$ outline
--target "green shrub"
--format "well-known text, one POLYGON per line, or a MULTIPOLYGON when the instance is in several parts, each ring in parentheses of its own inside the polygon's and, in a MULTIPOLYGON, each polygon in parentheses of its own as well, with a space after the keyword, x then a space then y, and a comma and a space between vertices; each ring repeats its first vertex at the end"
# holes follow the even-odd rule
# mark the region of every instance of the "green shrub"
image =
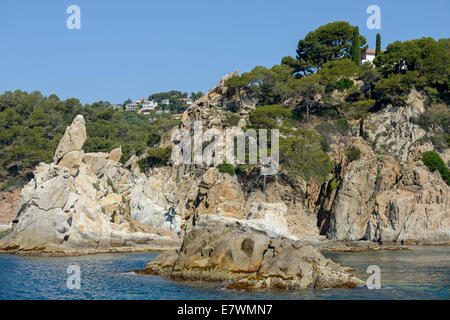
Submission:
POLYGON ((217 165, 218 171, 222 173, 226 173, 232 176, 236 176, 234 175, 236 174, 234 166, 231 164, 229 164, 225 162, 224 163, 217 165))
POLYGON ((246 174, 246 170, 245 167, 244 167, 240 165, 238 165, 237 167, 236 165, 235 171, 236 175, 242 175, 246 174))
POLYGON ((94 183, 92 183, 93 187, 98 191, 100 191, 100 187, 98 182, 94 183))
POLYGON ((423 153, 422 157, 422 161, 429 169, 432 172, 437 170, 440 174, 444 181, 449 185, 450 185, 450 171, 442 159, 436 152, 432 151, 427 151, 423 153))
POLYGON ((403 74, 390 74, 387 78, 383 78, 376 83, 375 88, 375 95, 377 102, 385 105, 389 104, 393 104, 395 106, 402 106, 406 105, 407 97, 412 87, 418 90, 423 88, 425 79, 419 75, 418 71, 408 71, 403 74))
POLYGON ((314 131, 306 130, 301 132, 300 137, 280 138, 280 142, 279 146, 280 150, 280 162, 283 168, 287 171, 289 176, 293 178, 300 176, 307 182, 311 177, 320 183, 324 182, 331 171, 333 165, 329 155, 323 151, 321 143, 323 138, 314 131))
POLYGON ((237 126, 240 120, 241 119, 239 115, 236 114, 231 112, 227 112, 225 120, 223 122, 223 126, 226 127, 230 127, 237 126))
POLYGON ((114 193, 118 193, 117 190, 114 185, 110 177, 108 175, 107 179, 107 183, 111 188, 113 192, 114 193))
POLYGON ((380 180, 382 176, 381 173, 380 169, 378 167, 376 177, 376 183, 377 185, 380 180))
POLYGON ((336 81, 331 85, 330 86, 329 90, 332 91, 334 90, 343 91, 347 89, 348 89, 354 85, 354 81, 345 77, 336 81))
POLYGON ((157 134, 153 133, 150 133, 147 139, 147 145, 150 147, 152 147, 160 142, 161 138, 161 136, 157 134))
POLYGON ((327 122, 323 122, 315 127, 315 128, 321 135, 327 139, 327 142, 331 136, 338 133, 344 136, 348 135, 348 131, 350 128, 350 126, 346 119, 342 118, 339 118, 335 123, 327 122))
POLYGON ((145 172, 147 168, 160 167, 166 165, 171 156, 172 151, 172 147, 162 148, 155 147, 147 150, 147 157, 139 160, 138 163, 139 169, 140 167, 141 172, 145 172))
POLYGON ((331 148, 328 142, 328 138, 324 136, 323 135, 320 143, 321 144, 321 148, 324 152, 328 152, 332 149, 331 148))
POLYGON ((277 128, 277 124, 276 119, 292 118, 292 111, 279 105, 268 105, 266 106, 262 106, 258 107, 250 114, 249 119, 252 124, 259 128, 270 129, 277 128))
POLYGON ((346 119, 344 118, 340 118, 336 121, 336 125, 339 133, 340 133, 343 135, 347 135, 348 132, 350 128, 350 126, 346 119))
POLYGON ((442 152, 446 149, 450 147, 449 139, 450 137, 450 109, 447 105, 443 104, 431 104, 427 109, 425 113, 420 114, 420 116, 411 120, 417 124, 423 129, 431 134, 430 139, 434 146, 437 151, 442 152))
POLYGON ((333 190, 337 189, 338 185, 338 183, 336 177, 333 177, 333 178, 330 182, 328 186, 327 194, 328 192, 328 194, 332 192, 333 190))
POLYGON ((368 100, 364 100, 348 103, 345 107, 344 105, 344 110, 346 114, 346 117, 350 119, 360 119, 364 118, 369 114, 369 110, 375 105, 376 101, 373 99, 366 99, 368 100))
POLYGON ((361 150, 355 147, 351 147, 350 149, 346 150, 346 155, 347 157, 349 162, 355 161, 359 160, 361 156, 361 150))

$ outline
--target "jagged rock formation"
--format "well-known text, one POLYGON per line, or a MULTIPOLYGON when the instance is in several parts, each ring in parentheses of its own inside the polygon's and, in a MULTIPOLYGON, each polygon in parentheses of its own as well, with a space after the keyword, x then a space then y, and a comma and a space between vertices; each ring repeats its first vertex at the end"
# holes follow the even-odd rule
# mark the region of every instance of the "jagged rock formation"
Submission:
MULTIPOLYGON (((183 124, 186 125, 185 121, 189 118, 190 115, 195 114, 200 111, 204 111, 208 109, 217 108, 236 111, 238 110, 240 115, 246 117, 253 110, 254 110, 258 101, 258 97, 242 88, 233 88, 225 86, 225 81, 234 76, 239 74, 237 70, 235 72, 225 76, 219 81, 217 85, 202 97, 196 101, 194 105, 191 106, 183 119, 183 124)), ((205 113, 199 113, 204 117, 205 113)))
MULTIPOLYGON (((21 192, 12 233, 0 242, 3 249, 20 250, 77 251, 148 248, 169 246, 177 242, 173 238, 182 237, 190 231, 201 217, 209 214, 245 220, 285 238, 307 240, 317 246, 325 240, 393 242, 428 244, 450 244, 450 188, 436 172, 430 172, 420 161, 422 153, 434 147, 423 138, 425 133, 413 120, 425 111, 426 103, 422 96, 413 89, 405 107, 388 107, 370 115, 361 122, 354 123, 349 137, 336 133, 329 140, 334 169, 324 183, 318 183, 313 179, 289 178, 282 168, 277 175, 262 178, 259 165, 248 168, 245 174, 235 175, 220 172, 215 166, 222 162, 216 159, 203 164, 177 164, 151 169, 145 173, 141 173, 136 161, 145 156, 132 156, 125 165, 120 164, 121 148, 109 152, 85 153, 82 149, 86 136, 84 118, 77 116, 59 143, 52 164, 40 164, 36 169, 34 178, 21 192), (351 147, 361 149, 361 158, 349 162, 345 150, 351 147)), ((195 120, 200 120, 204 129, 212 128, 222 133, 228 128, 236 135, 241 135, 249 114, 256 107, 257 97, 247 90, 227 87, 223 84, 230 75, 223 78, 218 85, 188 108, 182 118, 180 128, 193 133, 195 120), (231 123, 227 119, 230 114, 239 115, 240 119, 231 123)), ((175 128, 161 140, 160 146, 178 146, 182 141, 175 128)), ((325 120, 311 116, 312 129, 325 120)), ((442 155, 447 160, 449 151, 442 155)))
POLYGON ((138 174, 137 177, 132 179, 132 186, 130 189, 130 212, 132 219, 140 222, 145 225, 155 228, 162 228, 168 230, 173 230, 180 233, 181 220, 181 216, 175 214, 175 209, 177 193, 177 187, 174 179, 171 179, 171 168, 164 168, 156 171, 148 178, 143 174, 138 174))
POLYGON ((70 153, 73 155, 69 155, 68 158, 79 158, 81 157, 74 156, 73 153, 77 154, 81 153, 83 145, 87 137, 86 132, 85 125, 85 121, 82 115, 77 115, 70 126, 66 129, 65 133, 59 143, 54 155, 53 162, 56 164, 63 158, 70 153))
MULTIPOLYGON (((177 199, 169 205, 165 204, 159 214, 166 215, 170 207, 171 214, 181 217, 180 230, 189 231, 198 215, 214 213, 218 215, 239 218, 249 218, 253 205, 259 203, 284 204, 287 208, 281 212, 288 229, 284 229, 284 236, 295 238, 323 240, 325 236, 329 239, 354 241, 361 240, 407 243, 450 243, 450 189, 437 173, 430 172, 420 161, 422 153, 434 147, 423 139, 425 133, 413 120, 426 110, 425 98, 413 89, 405 107, 390 106, 369 116, 361 122, 356 122, 351 129, 352 135, 347 137, 335 134, 330 141, 331 154, 335 168, 326 181, 320 185, 313 178, 306 182, 300 178, 294 180, 287 178, 282 169, 276 176, 269 176, 264 184, 258 165, 241 177, 229 176, 209 167, 222 163, 218 161, 204 165, 176 165, 159 181, 178 181, 170 189, 177 199), (361 159, 349 162, 345 151, 352 146, 361 150, 361 159)), ((223 133, 228 128, 238 135, 243 133, 239 123, 230 127, 225 120, 228 110, 235 108, 235 114, 239 114, 243 122, 248 121, 248 113, 255 108, 257 100, 251 93, 225 87, 224 82, 230 75, 223 78, 216 87, 190 107, 183 115, 181 128, 193 133, 194 120, 200 120, 204 129, 213 128, 223 133), (242 102, 242 96, 250 98, 242 102)), ((144 181, 151 183, 164 169, 154 169, 144 181)), ((176 145, 183 141, 176 136, 173 140, 165 139, 163 145, 176 145)), ((324 121, 316 118, 310 121, 316 126, 324 121)), ((165 191, 151 197, 164 198, 165 191)))
POLYGON ((424 98, 416 90, 412 90, 408 98, 406 107, 396 107, 389 105, 383 110, 370 116, 364 121, 362 130, 364 138, 371 144, 374 150, 379 153, 384 153, 398 157, 399 161, 406 162, 409 156, 414 149, 414 143, 425 136, 425 131, 416 124, 410 121, 425 111, 424 104, 424 98))
POLYGON ((346 240, 358 240, 362 239, 385 242, 415 243, 424 244, 450 244, 450 188, 437 173, 430 172, 421 161, 422 152, 434 149, 430 143, 419 143, 425 132, 411 120, 424 112, 424 99, 414 89, 409 96, 407 106, 399 108, 389 106, 384 110, 369 116, 363 123, 361 137, 352 138, 351 144, 358 147, 362 152, 362 159, 346 164, 344 162, 339 178, 340 183, 335 193, 330 196, 329 205, 327 209, 328 227, 324 233, 329 239, 346 240))
POLYGON ((246 290, 273 288, 292 289, 341 287, 355 287, 364 283, 360 280, 351 275, 346 268, 340 266, 325 258, 314 248, 301 242, 273 236, 270 232, 261 229, 249 222, 212 215, 199 216, 198 224, 185 237, 180 250, 161 254, 153 261, 147 264, 143 273, 169 276, 174 279, 187 280, 224 281, 228 282, 226 287, 232 289, 246 290))
POLYGON ((128 181, 132 174, 118 162, 121 152, 118 148, 110 153, 86 153, 81 149, 86 137, 85 121, 80 114, 67 129, 56 150, 53 164, 40 163, 34 172, 34 177, 22 190, 18 203, 13 231, 0 241, 1 250, 22 252, 35 251, 43 253, 82 253, 108 251, 139 250, 173 248, 179 246, 179 241, 166 236, 140 232, 136 232, 129 214, 127 199, 129 191, 128 181))

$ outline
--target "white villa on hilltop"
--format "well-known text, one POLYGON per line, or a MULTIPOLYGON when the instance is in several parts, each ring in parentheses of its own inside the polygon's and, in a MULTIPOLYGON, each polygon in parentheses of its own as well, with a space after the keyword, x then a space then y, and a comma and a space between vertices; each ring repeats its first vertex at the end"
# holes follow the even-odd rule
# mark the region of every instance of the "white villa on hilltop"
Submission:
MULTIPOLYGON (((373 64, 373 62, 375 58, 376 50, 374 49, 366 49, 366 50, 361 52, 361 65, 365 63, 365 62, 369 62, 373 64)), ((384 52, 382 49, 380 52, 384 52)))

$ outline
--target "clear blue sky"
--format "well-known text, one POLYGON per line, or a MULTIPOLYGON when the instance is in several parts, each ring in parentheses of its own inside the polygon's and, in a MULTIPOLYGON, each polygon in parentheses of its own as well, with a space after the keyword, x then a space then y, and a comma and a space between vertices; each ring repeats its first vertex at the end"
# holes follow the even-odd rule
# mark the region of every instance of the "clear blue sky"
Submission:
POLYGON ((298 40, 320 25, 337 20, 345 20, 359 27, 361 33, 367 37, 370 47, 374 47, 376 33, 380 32, 382 36, 382 47, 396 40, 406 40, 428 36, 438 39, 450 36, 450 0, 409 1, 403 0, 342 0, 338 1, 312 0, 305 1, 291 0, 264 1, 260 0, 221 1, 209 0, 120 1, 94 0, 64 0, 46 1, 0 0, 0 92, 19 89, 29 91, 38 90, 47 95, 54 93, 64 99, 75 96, 85 104, 104 99, 117 104, 129 98, 147 97, 151 93, 173 89, 184 91, 206 91, 215 85, 220 77, 237 69, 241 72, 250 71, 255 65, 271 66, 278 63, 284 55, 294 55, 298 40), (66 7, 76 3, 81 9, 81 30, 67 30, 66 25, 66 7), (366 9, 371 3, 381 7, 381 30, 368 30, 366 26, 367 16, 366 9))

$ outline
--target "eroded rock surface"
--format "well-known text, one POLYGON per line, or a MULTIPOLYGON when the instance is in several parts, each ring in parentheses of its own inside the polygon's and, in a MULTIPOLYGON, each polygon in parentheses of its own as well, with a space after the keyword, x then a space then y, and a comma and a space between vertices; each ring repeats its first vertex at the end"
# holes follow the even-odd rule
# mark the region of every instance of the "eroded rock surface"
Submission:
POLYGON ((14 218, 15 212, 17 205, 20 193, 20 190, 15 190, 10 192, 6 191, 0 192, 0 225, 7 225, 11 224, 14 218))
POLYGON ((175 279, 188 280, 227 281, 227 288, 234 289, 262 289, 271 288, 294 289, 312 288, 355 287, 364 283, 349 273, 346 268, 342 267, 323 257, 321 253, 312 247, 301 242, 279 237, 245 221, 209 215, 199 217, 198 222, 191 232, 186 235, 180 250, 161 254, 146 266, 144 273, 164 275, 175 279))
MULTIPOLYGON (((362 247, 371 247, 371 243, 450 244, 450 189, 437 172, 430 172, 421 161, 422 152, 433 150, 433 145, 425 138, 427 133, 414 121, 427 109, 425 98, 413 89, 405 106, 390 106, 371 114, 365 120, 352 122, 347 134, 333 133, 329 138, 330 154, 334 164, 331 174, 322 182, 289 177, 281 166, 277 175, 264 177, 260 173, 260 165, 246 167, 245 172, 233 175, 222 172, 216 168, 224 159, 210 158, 203 164, 179 164, 175 163, 141 172, 137 163, 146 154, 132 155, 124 165, 119 162, 122 155, 121 147, 107 152, 86 153, 81 149, 87 136, 83 116, 77 116, 67 129, 56 150, 53 164, 41 164, 36 168, 35 177, 22 191, 17 208, 13 232, 0 242, 1 247, 13 250, 110 250, 114 248, 143 248, 152 243, 170 241, 188 234, 204 216, 214 215, 243 220, 250 226, 286 239, 306 241, 316 247, 332 246, 329 241, 359 241, 362 247), (352 147, 361 150, 361 158, 350 161, 345 151, 352 147)), ((226 87, 225 82, 233 74, 223 77, 216 86, 186 110, 178 128, 193 134, 195 121, 200 121, 204 130, 213 129, 223 134, 228 129, 234 136, 242 135, 249 120, 249 113, 256 108, 258 97, 249 90, 226 87)), ((160 147, 178 147, 183 139, 174 127, 169 135, 162 137, 160 147)), ((327 121, 311 115, 310 130, 327 121)), ((446 150, 440 154, 448 162, 450 152, 446 150)), ((225 148, 227 142, 218 145, 225 148)))
POLYGON ((34 178, 23 188, 19 198, 12 232, 0 241, 0 249, 4 251, 55 253, 86 253, 90 252, 142 250, 175 248, 179 246, 180 241, 172 237, 135 231, 129 212, 127 197, 129 190, 129 181, 131 173, 118 162, 119 156, 118 150, 113 153, 113 159, 106 153, 84 154, 81 148, 86 137, 83 116, 77 116, 68 128, 55 153, 55 162, 50 164, 40 163, 34 171, 34 178))

